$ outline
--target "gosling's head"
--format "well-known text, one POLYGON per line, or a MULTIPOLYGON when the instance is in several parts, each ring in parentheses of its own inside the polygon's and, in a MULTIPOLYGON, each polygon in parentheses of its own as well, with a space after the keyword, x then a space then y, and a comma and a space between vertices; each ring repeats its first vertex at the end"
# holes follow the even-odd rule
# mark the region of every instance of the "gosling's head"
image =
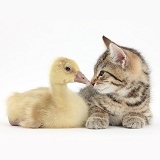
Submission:
POLYGON ((76 62, 70 59, 62 57, 61 57, 57 59, 53 62, 53 63, 51 67, 50 78, 51 85, 52 84, 64 84, 76 82, 87 84, 90 84, 89 80, 88 80, 80 70, 76 62))

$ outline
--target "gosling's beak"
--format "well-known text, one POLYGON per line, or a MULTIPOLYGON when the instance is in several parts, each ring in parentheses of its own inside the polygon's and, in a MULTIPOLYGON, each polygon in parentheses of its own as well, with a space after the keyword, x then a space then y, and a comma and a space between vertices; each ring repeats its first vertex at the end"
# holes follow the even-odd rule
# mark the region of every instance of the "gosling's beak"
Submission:
POLYGON ((77 82, 90 85, 90 81, 86 78, 82 72, 78 71, 74 80, 74 82, 77 82))

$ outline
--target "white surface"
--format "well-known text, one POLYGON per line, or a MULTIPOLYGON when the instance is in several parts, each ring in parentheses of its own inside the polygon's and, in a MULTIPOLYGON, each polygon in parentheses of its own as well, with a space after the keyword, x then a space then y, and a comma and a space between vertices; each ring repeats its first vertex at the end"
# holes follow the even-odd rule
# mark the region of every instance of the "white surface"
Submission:
MULTIPOLYGON (((100 1, 102 0, 94 1, 75 1, 71 0, 65 1, 20 1, 9 1, 0 1, 0 159, 8 160, 13 159, 22 160, 29 159, 84 159, 137 159, 135 160, 144 159, 159 159, 160 131, 160 75, 159 63, 160 47, 160 20, 158 15, 160 15, 158 0, 138 1, 114 1, 100 1), (110 127, 105 130, 71 129, 40 129, 36 130, 11 127, 8 122, 5 110, 5 99, 14 91, 23 91, 42 86, 49 86, 48 79, 49 68, 52 60, 59 56, 65 56, 73 59, 77 61, 82 71, 90 79, 93 74, 93 67, 97 59, 104 51, 105 47, 101 38, 104 34, 118 44, 134 48, 140 51, 148 62, 151 68, 152 96, 151 107, 153 114, 153 124, 139 130, 132 130, 119 127, 110 127)), ((76 91, 85 85, 72 84, 68 87, 76 91)))

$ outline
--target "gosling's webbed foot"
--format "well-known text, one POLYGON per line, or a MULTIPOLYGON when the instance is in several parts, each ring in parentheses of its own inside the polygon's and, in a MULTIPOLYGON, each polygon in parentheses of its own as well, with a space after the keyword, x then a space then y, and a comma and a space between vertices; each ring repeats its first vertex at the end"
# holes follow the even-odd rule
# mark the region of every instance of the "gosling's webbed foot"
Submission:
POLYGON ((16 121, 9 120, 9 123, 13 126, 19 126, 20 121, 18 120, 14 120, 16 121))
POLYGON ((19 126, 23 127, 24 128, 43 128, 43 127, 42 123, 38 122, 30 121, 24 121, 20 122, 19 126))

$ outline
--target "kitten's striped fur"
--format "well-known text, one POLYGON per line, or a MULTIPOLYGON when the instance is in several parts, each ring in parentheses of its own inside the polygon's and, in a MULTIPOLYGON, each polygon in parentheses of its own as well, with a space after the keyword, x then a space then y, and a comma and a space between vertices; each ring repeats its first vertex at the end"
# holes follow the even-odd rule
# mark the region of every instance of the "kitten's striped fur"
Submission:
POLYGON ((149 105, 150 101, 150 91, 149 70, 147 65, 144 59, 139 52, 133 49, 115 45, 116 44, 104 36, 103 39, 108 49, 99 58, 94 68, 94 75, 92 81, 93 86, 89 86, 81 90, 80 94, 85 100, 90 107, 89 117, 86 123, 86 128, 95 128, 93 129, 107 128, 109 124, 112 125, 122 125, 128 128, 141 128, 147 124, 150 124, 151 118, 151 113, 149 105))

